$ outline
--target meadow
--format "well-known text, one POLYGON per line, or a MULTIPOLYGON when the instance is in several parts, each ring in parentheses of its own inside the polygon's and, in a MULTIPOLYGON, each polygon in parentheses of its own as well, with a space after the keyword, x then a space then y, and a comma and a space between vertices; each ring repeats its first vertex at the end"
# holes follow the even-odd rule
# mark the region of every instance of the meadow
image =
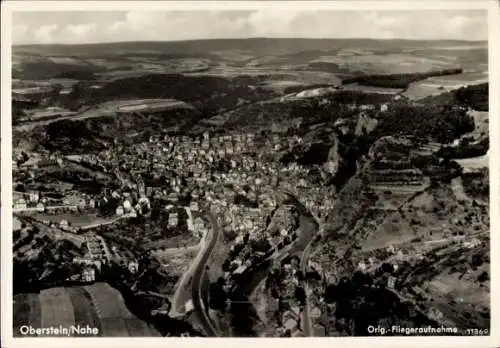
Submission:
POLYGON ((418 100, 423 99, 429 96, 433 96, 454 90, 463 86, 470 85, 480 84, 488 81, 488 77, 487 72, 463 72, 465 73, 454 75, 432 77, 419 81, 411 83, 407 89, 402 94, 412 100, 418 100))

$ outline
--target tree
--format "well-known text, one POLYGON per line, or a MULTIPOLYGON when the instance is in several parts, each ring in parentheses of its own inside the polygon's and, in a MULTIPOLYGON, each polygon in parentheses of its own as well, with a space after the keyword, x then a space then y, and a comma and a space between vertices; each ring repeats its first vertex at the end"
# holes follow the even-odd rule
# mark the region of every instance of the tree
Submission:
POLYGON ((257 239, 253 239, 251 242, 251 247, 253 251, 256 251, 265 252, 269 250, 271 246, 268 241, 265 237, 264 237, 257 239))
POLYGON ((300 304, 303 305, 305 304, 306 299, 306 295, 305 291, 303 287, 296 286, 295 291, 295 297, 300 304))
POLYGON ((223 262, 222 266, 222 270, 225 272, 229 272, 230 270, 230 266, 231 264, 229 260, 227 259, 223 262))
POLYGON ((247 231, 243 237, 243 243, 246 244, 250 241, 249 240, 250 235, 247 231))
POLYGON ((490 279, 489 276, 488 272, 484 271, 478 276, 478 281, 482 283, 488 281, 490 279))
POLYGON ((305 278, 303 272, 299 270, 298 272, 297 270, 297 274, 296 274, 299 281, 301 281, 305 280, 305 278))
POLYGON ((227 296, 222 287, 222 286, 224 282, 219 280, 218 282, 210 284, 209 293, 210 302, 209 304, 212 309, 220 310, 222 311, 224 310, 226 306, 227 296))
POLYGON ((328 303, 333 303, 337 301, 338 289, 336 285, 334 284, 329 284, 326 286, 325 293, 325 302, 328 303))
POLYGON ((394 269, 392 265, 388 263, 384 262, 382 265, 382 269, 384 273, 392 273, 394 269))

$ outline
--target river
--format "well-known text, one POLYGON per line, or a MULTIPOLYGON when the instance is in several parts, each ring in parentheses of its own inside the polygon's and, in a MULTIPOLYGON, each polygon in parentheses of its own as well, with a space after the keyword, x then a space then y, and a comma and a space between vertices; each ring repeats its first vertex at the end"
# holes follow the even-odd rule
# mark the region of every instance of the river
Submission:
MULTIPOLYGON (((269 270, 273 262, 265 262, 255 268, 250 272, 244 276, 232 293, 231 299, 234 301, 231 307, 231 311, 234 315, 232 324, 234 336, 253 337, 256 335, 254 327, 256 323, 260 320, 255 307, 249 300, 250 295, 258 284, 267 277, 269 270)), ((318 231, 319 226, 315 219, 295 195, 290 192, 285 192, 288 197, 287 203, 295 205, 300 213, 299 237, 292 248, 286 253, 290 255, 294 254, 302 257, 307 258, 310 251, 311 241, 318 231)), ((305 315, 307 318, 309 314, 306 309, 305 315)), ((310 333, 309 324, 307 332, 310 333)), ((278 254, 276 258, 282 258, 278 254)), ((305 261, 302 268, 305 269, 305 261)))

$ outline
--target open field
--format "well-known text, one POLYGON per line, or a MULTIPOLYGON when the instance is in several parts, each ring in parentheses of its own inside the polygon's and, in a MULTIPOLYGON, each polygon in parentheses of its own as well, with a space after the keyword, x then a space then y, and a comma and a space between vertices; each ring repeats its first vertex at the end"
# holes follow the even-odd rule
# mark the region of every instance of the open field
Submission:
POLYGON ((423 80, 411 83, 408 89, 402 94, 404 95, 412 100, 418 100, 430 96, 436 95, 456 89, 466 85, 480 84, 488 81, 488 77, 487 72, 466 72, 461 74, 435 77, 431 77, 423 80))
POLYGON ((146 100, 142 99, 133 100, 127 99, 129 100, 115 101, 110 101, 98 104, 78 112, 62 112, 60 116, 44 119, 44 117, 39 117, 39 119, 32 119, 29 123, 13 126, 18 131, 28 131, 40 126, 45 126, 51 123, 64 120, 70 120, 74 121, 105 117, 112 117, 119 113, 122 114, 138 112, 158 112, 176 109, 193 109, 192 106, 184 102, 172 99, 151 99, 146 100))
POLYGON ((150 69, 142 68, 135 68, 131 67, 125 70, 123 66, 120 66, 120 69, 98 74, 99 80, 107 82, 115 81, 120 79, 138 77, 157 73, 158 74, 166 73, 167 71, 162 68, 148 68, 150 69))
POLYGON ((12 78, 12 90, 26 88, 33 88, 37 87, 40 88, 45 87, 49 87, 55 84, 59 84, 64 87, 70 87, 79 82, 79 80, 66 78, 55 78, 38 80, 24 79, 12 78))
POLYGON ((100 321, 98 316, 95 310, 88 310, 89 305, 92 301, 90 294, 86 291, 84 287, 72 287, 66 289, 70 297, 72 306, 74 310, 74 315, 75 325, 89 325, 101 329, 100 325, 100 321))
POLYGON ((376 184, 370 185, 370 189, 379 195, 380 199, 374 204, 374 208, 378 209, 389 210, 396 210, 404 203, 414 195, 425 190, 428 185, 424 183, 417 185, 395 185, 380 183, 374 183, 376 184))
POLYGON ((415 232, 407 220, 403 218, 399 212, 396 212, 392 214, 388 214, 384 220, 367 238, 363 244, 367 247, 372 248, 382 248, 391 245, 391 244, 402 243, 416 237, 415 232))
POLYGON ((368 93, 389 94, 397 94, 403 92, 403 89, 389 88, 378 87, 370 86, 366 86, 360 85, 356 83, 351 83, 353 84, 348 84, 342 85, 342 89, 344 90, 353 91, 359 91, 368 93))
POLYGON ((447 91, 446 89, 440 89, 440 86, 431 85, 427 85, 421 82, 417 82, 410 84, 410 87, 402 94, 412 100, 417 100, 425 98, 425 97, 438 95, 447 91))
POLYGON ((35 327, 41 327, 41 307, 39 299, 39 295, 35 293, 23 293, 23 294, 14 295, 13 316, 14 336, 19 335, 19 327, 28 323, 35 327))
POLYGON ((102 64, 109 67, 110 63, 114 66, 114 70, 95 74, 100 80, 110 82, 118 79, 136 77, 150 74, 179 73, 187 74, 188 73, 194 73, 205 70, 209 68, 209 62, 201 60, 187 58, 178 60, 174 59, 170 60, 155 59, 147 60, 141 57, 136 60, 132 57, 125 62, 106 62, 102 64))
POLYGON ((457 159, 456 162, 460 164, 464 169, 464 171, 472 171, 480 169, 489 167, 489 155, 488 153, 485 155, 473 158, 461 159, 457 159))
POLYGON ((44 290, 39 294, 22 294, 14 296, 15 330, 14 335, 19 336, 18 326, 27 324, 38 327, 78 325, 100 328, 100 336, 158 336, 159 334, 145 323, 138 319, 127 309, 119 292, 103 282, 84 287, 54 288, 44 290))
POLYGON ((117 112, 143 112, 145 111, 149 112, 156 111, 160 111, 166 109, 181 107, 189 108, 189 105, 184 102, 172 99, 153 99, 149 100, 145 100, 123 101, 117 104, 117 112))
POLYGON ((446 59, 419 57, 409 53, 372 54, 366 52, 362 54, 358 54, 324 57, 320 57, 321 62, 328 62, 337 64, 343 71, 360 71, 369 74, 380 74, 421 73, 433 70, 456 67, 454 63, 446 59))
POLYGON ((478 84, 488 82, 488 71, 479 72, 471 71, 465 71, 461 74, 453 75, 438 76, 430 77, 426 80, 430 83, 440 84, 448 86, 458 86, 465 85, 478 84))
POLYGON ((274 91, 278 93, 284 93, 285 89, 289 88, 290 87, 301 86, 305 86, 305 84, 291 79, 289 80, 268 80, 262 83, 261 87, 274 91))
MULTIPOLYGON (((467 280, 458 278, 461 274, 457 273, 451 274, 441 274, 432 279, 427 285, 430 292, 436 292, 456 298, 458 302, 473 303, 485 307, 489 307, 490 301, 488 294, 489 289, 489 284, 482 285, 474 279, 469 279, 467 280)), ((477 277, 483 271, 489 272, 490 264, 485 264, 476 271, 471 273, 477 277)))
POLYGON ((243 76, 263 78, 274 87, 280 81, 294 81, 294 84, 340 84, 341 80, 336 74, 328 72, 314 71, 309 71, 292 67, 288 68, 268 67, 236 67, 220 66, 201 72, 189 73, 183 74, 187 76, 211 76, 233 78, 243 76))
POLYGON ((41 327, 56 327, 60 325, 74 325, 74 315, 70 297, 64 288, 50 288, 40 293, 39 297, 41 305, 41 327))
POLYGON ((481 262, 474 265, 466 261, 466 264, 460 264, 450 269, 446 268, 439 274, 424 282, 422 287, 430 300, 428 303, 429 307, 433 307, 441 312, 444 318, 451 320, 453 324, 464 327, 489 327, 490 323, 490 303, 491 299, 490 292, 490 278, 491 266, 489 261, 489 253, 480 249, 474 250, 477 255, 486 255, 481 262))
POLYGON ((58 109, 60 108, 52 110, 50 109, 39 109, 31 110, 28 112, 26 112, 27 116, 30 121, 36 121, 48 118, 61 117, 67 117, 75 114, 76 113, 65 109, 58 109))
POLYGON ((108 285, 104 283, 97 283, 91 286, 85 286, 85 290, 90 294, 92 301, 95 305, 100 319, 108 318, 112 317, 121 318, 132 318, 133 316, 129 311, 125 305, 123 301, 116 301, 117 296, 120 296, 118 291, 112 288, 108 285))

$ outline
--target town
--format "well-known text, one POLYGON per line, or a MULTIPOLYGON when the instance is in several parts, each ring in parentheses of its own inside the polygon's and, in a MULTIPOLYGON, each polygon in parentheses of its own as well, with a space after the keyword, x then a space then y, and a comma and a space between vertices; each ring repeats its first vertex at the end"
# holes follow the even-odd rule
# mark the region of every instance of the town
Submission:
MULTIPOLYGON (((14 334, 18 337, 27 322, 35 328, 60 325, 98 328, 99 336, 206 337, 329 337, 378 335, 369 327, 443 327, 490 329, 490 271, 488 54, 486 41, 325 39, 250 38, 184 41, 121 42, 75 45, 22 45, 13 47, 12 96, 12 176, 14 334)), ((405 335, 406 331, 397 329, 389 335, 405 335)))

